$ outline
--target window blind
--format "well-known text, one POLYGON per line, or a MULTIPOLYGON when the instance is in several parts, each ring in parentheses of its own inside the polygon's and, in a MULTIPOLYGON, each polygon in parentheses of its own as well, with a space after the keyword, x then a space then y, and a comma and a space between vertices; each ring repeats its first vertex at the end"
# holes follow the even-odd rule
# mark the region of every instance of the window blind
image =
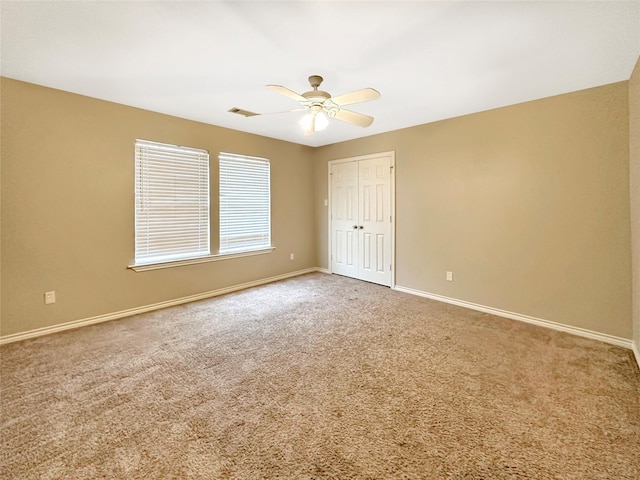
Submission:
POLYGON ((256 250, 271 246, 270 203, 270 164, 267 159, 226 153, 219 154, 220 222, 220 253, 229 253, 256 250))
POLYGON ((209 156, 207 151, 191 148, 140 140, 135 140, 135 261, 137 265, 172 261, 202 256, 210 254, 209 197, 209 156))

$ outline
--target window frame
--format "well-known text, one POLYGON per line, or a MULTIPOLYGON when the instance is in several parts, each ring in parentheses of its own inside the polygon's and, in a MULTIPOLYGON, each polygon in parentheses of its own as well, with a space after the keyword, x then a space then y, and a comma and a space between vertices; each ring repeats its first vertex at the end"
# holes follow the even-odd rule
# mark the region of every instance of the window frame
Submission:
MULTIPOLYGON (((267 162, 269 166, 269 241, 270 245, 254 249, 244 251, 240 251, 211 253, 212 249, 212 232, 213 224, 211 217, 211 157, 208 151, 190 147, 184 147, 176 145, 146 140, 136 139, 134 146, 136 158, 138 154, 137 152, 138 144, 149 144, 169 147, 172 148, 182 148, 205 152, 208 157, 208 187, 207 191, 208 201, 208 242, 209 254, 201 255, 191 257, 164 261, 136 262, 136 242, 135 238, 137 229, 137 220, 135 217, 137 210, 138 198, 137 194, 138 174, 138 169, 137 160, 134 164, 134 261, 126 267, 136 272, 141 272, 160 269, 204 263, 224 260, 271 253, 275 248, 271 243, 272 239, 271 234, 271 189, 270 160, 259 157, 248 157, 251 158, 259 158, 267 162)), ((220 222, 218 218, 218 242, 220 239, 220 222)), ((235 154, 225 154, 226 155, 237 155, 235 154)), ((218 157, 224 152, 220 152, 218 157)))
POLYGON ((219 238, 218 251, 219 255, 231 255, 248 253, 273 248, 272 241, 271 175, 271 161, 266 158, 225 152, 220 152, 218 157, 219 163, 218 169, 219 183, 219 217, 218 228, 219 238), (251 212, 242 212, 242 207, 246 207, 250 201, 253 207, 251 212), (236 207, 227 216, 224 211, 226 206, 236 207), (251 189, 252 195, 246 196, 246 189, 251 189), (236 230, 230 227, 236 223, 236 230))
POLYGON ((186 261, 211 255, 210 156, 207 150, 145 140, 135 139, 134 178, 134 266, 139 267, 156 264, 186 261))

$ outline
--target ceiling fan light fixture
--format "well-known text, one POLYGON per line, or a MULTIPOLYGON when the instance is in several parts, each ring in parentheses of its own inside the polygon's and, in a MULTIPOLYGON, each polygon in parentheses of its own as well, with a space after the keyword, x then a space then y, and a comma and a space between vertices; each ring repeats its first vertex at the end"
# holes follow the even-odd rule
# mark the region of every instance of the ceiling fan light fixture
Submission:
POLYGON ((312 107, 303 115, 299 121, 299 123, 303 130, 305 135, 312 135, 313 133, 325 130, 328 126, 329 122, 327 115, 323 111, 321 107, 312 107))

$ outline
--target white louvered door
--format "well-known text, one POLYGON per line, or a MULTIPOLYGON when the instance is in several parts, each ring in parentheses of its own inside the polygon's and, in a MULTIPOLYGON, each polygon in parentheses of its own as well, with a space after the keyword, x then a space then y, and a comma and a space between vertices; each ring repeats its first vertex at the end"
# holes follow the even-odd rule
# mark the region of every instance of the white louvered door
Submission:
POLYGON ((392 285, 393 265, 392 237, 393 229, 392 192, 392 154, 372 155, 358 159, 332 162, 330 166, 331 202, 330 228, 331 232, 331 268, 332 272, 388 286, 392 285))

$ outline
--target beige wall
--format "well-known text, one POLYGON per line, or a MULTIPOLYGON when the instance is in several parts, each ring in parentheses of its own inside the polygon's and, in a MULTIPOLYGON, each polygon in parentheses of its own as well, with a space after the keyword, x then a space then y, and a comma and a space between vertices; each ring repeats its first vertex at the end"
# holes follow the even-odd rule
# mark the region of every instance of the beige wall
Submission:
POLYGON ((320 266, 327 267, 327 215, 322 199, 327 198, 327 160, 392 150, 396 152, 396 283, 401 286, 629 339, 632 335, 631 308, 628 99, 627 82, 623 82, 327 146, 314 150, 316 183, 315 215, 318 226, 318 259, 320 266), (454 271, 455 282, 445 281, 446 270, 454 271))
POLYGON ((316 253, 312 203, 313 175, 310 148, 89 98, 3 78, 1 83, 2 119, 2 314, 0 334, 6 335, 147 305, 316 266, 316 253), (207 149, 211 155, 212 236, 217 239, 217 153, 221 151, 267 157, 272 165, 272 220, 273 242, 277 249, 271 254, 137 273, 127 269, 134 256, 133 190, 134 142, 138 138, 207 149), (44 305, 43 292, 56 290, 57 304, 44 305), (291 252, 296 253, 294 262, 288 259, 291 252))
MULTIPOLYGON (((632 338, 629 199, 629 144, 632 164, 638 165, 638 102, 638 66, 630 83, 619 83, 315 149, 198 123, 2 78, 2 161, 1 336, 133 308, 315 266, 327 267, 327 218, 323 201, 327 196, 327 160, 391 150, 396 152, 397 255, 396 280, 398 285, 626 338, 632 338), (133 257, 133 142, 135 137, 208 149, 212 156, 212 199, 217 198, 217 152, 226 151, 268 157, 272 162, 273 239, 277 249, 273 254, 139 273, 126 269, 133 257), (58 299, 56 305, 44 306, 43 292, 55 289, 58 299), (445 282, 445 270, 455 271, 455 282, 445 282), (296 261, 289 261, 289 252, 296 253, 296 261)), ((212 202, 212 225, 216 235, 217 204, 212 202)), ((631 198, 638 206, 637 180, 631 198)))
POLYGON ((636 352, 640 355, 640 57, 636 64, 629 83, 629 134, 630 157, 631 210, 633 265, 633 318, 634 340, 636 352))

